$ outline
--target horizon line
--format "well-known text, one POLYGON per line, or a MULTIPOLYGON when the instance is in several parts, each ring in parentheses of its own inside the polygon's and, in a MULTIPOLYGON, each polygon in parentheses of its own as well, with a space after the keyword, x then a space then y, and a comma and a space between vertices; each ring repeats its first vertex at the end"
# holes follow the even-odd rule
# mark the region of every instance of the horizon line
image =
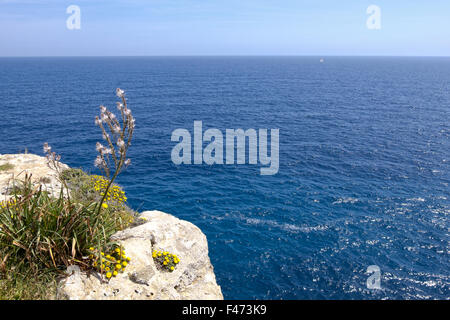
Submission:
POLYGON ((47 55, 25 56, 0 56, 0 58, 123 58, 168 57, 175 57, 173 58, 182 57, 316 57, 320 58, 333 57, 372 57, 376 58, 380 57, 405 58, 450 58, 450 55, 334 55, 326 54, 328 55, 313 54, 309 55, 295 54, 230 54, 193 54, 191 55, 116 55, 104 55, 106 56, 98 55, 60 55, 62 56, 54 55, 47 55))

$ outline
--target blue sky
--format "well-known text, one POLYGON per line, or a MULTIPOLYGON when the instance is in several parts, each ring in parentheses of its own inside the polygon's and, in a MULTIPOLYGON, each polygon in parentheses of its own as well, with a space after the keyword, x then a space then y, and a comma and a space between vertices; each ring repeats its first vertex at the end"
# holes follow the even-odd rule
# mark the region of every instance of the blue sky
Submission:
POLYGON ((0 0, 0 56, 92 56, 155 55, 352 55, 450 56, 450 0, 421 1, 411 0, 244 0, 73 0, 0 0), (81 10, 81 30, 69 30, 65 27, 68 15, 65 9, 70 5, 78 5, 81 10), (366 12, 367 7, 373 4, 381 8, 381 30, 369 30, 365 24, 369 16, 366 12))

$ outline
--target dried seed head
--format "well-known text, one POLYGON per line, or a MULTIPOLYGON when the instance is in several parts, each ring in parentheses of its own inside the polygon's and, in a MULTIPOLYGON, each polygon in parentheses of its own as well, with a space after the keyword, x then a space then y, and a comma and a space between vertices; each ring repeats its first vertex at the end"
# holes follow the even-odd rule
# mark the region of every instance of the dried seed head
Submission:
POLYGON ((119 133, 121 129, 120 126, 116 125, 115 124, 112 128, 113 133, 115 133, 115 134, 119 133))
POLYGON ((96 160, 95 158, 94 166, 97 167, 101 167, 103 164, 103 162, 100 156, 97 156, 96 160))
POLYGON ((101 152, 104 148, 104 147, 101 143, 97 142, 96 144, 96 148, 97 152, 101 152))
POLYGON ((117 88, 116 91, 116 95, 121 98, 124 96, 124 91, 119 88, 117 88))
POLYGON ((44 153, 49 153, 51 151, 51 147, 49 146, 47 142, 45 144, 44 142, 43 149, 44 153))
POLYGON ((120 149, 121 147, 121 149, 125 147, 125 145, 124 141, 120 138, 118 138, 117 143, 117 147, 118 145, 120 149))

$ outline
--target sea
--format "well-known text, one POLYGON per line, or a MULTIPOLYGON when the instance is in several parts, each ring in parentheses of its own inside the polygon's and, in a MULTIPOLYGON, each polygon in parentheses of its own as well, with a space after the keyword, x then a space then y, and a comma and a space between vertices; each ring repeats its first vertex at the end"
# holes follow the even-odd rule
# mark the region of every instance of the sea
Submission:
POLYGON ((450 299, 449 222, 450 202, 450 57, 247 57, 84 57, 0 58, 0 154, 28 152, 43 155, 42 144, 47 141, 68 165, 99 174, 93 164, 96 156, 95 144, 103 138, 94 121, 101 103, 117 113, 115 89, 119 87, 124 90, 136 122, 135 137, 128 153, 132 163, 116 180, 126 191, 129 205, 137 211, 160 210, 195 224, 207 235, 210 259, 225 299, 450 299), (279 171, 273 175, 260 175, 261 164, 174 164, 170 155, 176 143, 171 138, 173 131, 182 127, 193 135, 194 121, 202 121, 203 131, 213 128, 225 133, 227 129, 279 129, 279 171))

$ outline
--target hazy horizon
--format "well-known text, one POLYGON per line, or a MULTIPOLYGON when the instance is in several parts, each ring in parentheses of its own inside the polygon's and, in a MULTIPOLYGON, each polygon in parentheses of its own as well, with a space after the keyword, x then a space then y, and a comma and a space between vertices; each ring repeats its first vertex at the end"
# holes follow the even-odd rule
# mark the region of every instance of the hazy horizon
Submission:
POLYGON ((161 0, 146 1, 140 0, 101 0, 97 1, 77 0, 0 0, 0 57, 74 57, 133 56, 404 56, 446 57, 450 55, 450 21, 447 16, 450 12, 450 1, 436 0, 432 4, 421 1, 400 1, 374 0, 348 1, 337 3, 331 0, 326 0, 319 2, 286 0, 281 4, 275 0, 217 1, 178 0, 169 2, 161 0))
POLYGON ((244 55, 246 54, 238 55, 239 54, 233 55, 218 54, 214 55, 204 55, 199 54, 195 55, 120 55, 112 55, 108 56, 104 55, 83 55, 47 56, 0 56, 0 58, 164 58, 201 57, 256 57, 254 58, 263 57, 298 57, 325 58, 395 58, 450 58, 450 55, 443 56, 435 55, 427 55, 429 56, 421 55, 353 55, 288 55, 284 55, 280 54, 276 55, 254 55, 244 55))

